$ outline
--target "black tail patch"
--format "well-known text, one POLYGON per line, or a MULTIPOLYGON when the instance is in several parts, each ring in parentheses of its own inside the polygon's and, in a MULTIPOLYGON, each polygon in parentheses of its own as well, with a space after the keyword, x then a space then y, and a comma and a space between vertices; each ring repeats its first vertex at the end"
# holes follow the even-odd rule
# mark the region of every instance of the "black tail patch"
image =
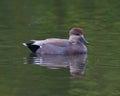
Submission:
POLYGON ((37 49, 39 49, 41 47, 37 45, 33 45, 34 43, 34 41, 31 41, 27 43, 23 43, 23 45, 28 47, 33 53, 36 53, 37 49))
POLYGON ((37 49, 41 48, 37 45, 28 45, 28 48, 34 53, 36 53, 37 49))

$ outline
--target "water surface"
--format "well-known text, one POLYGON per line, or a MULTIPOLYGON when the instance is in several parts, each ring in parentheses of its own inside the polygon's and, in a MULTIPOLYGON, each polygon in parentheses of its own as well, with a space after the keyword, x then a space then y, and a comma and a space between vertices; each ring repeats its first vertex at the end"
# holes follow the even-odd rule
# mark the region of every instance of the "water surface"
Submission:
POLYGON ((120 2, 117 0, 71 0, 67 1, 61 0, 35 0, 31 1, 25 0, 1 0, 0 3, 0 96, 81 96, 120 96, 120 78, 119 74, 120 64, 119 66, 120 61, 119 57, 120 47, 119 43, 120 39, 119 37, 120 33, 120 11, 119 13, 120 6, 120 2), (59 38, 68 38, 68 31, 73 27, 80 27, 84 29, 85 33, 85 37, 91 44, 87 46, 88 50, 87 58, 82 59, 82 64, 79 56, 71 56, 73 57, 65 56, 47 56, 43 57, 37 56, 31 56, 31 52, 26 48, 22 44, 22 43, 32 39, 42 39, 54 37, 59 38), (72 68, 77 70, 78 74, 70 74, 74 71, 70 71, 72 68))

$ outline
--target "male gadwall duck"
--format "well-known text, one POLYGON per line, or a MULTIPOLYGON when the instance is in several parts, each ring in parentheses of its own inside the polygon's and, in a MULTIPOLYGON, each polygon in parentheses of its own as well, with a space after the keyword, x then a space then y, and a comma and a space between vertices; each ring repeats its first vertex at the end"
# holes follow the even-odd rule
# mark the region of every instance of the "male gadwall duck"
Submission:
POLYGON ((65 55, 70 54, 78 54, 87 53, 87 49, 85 45, 83 44, 87 44, 89 43, 85 40, 83 30, 80 28, 72 28, 69 32, 69 39, 63 39, 55 38, 51 38, 43 40, 31 40, 31 41, 27 43, 23 43, 23 45, 28 47, 33 53, 42 54, 40 55, 45 54, 61 54, 65 55))

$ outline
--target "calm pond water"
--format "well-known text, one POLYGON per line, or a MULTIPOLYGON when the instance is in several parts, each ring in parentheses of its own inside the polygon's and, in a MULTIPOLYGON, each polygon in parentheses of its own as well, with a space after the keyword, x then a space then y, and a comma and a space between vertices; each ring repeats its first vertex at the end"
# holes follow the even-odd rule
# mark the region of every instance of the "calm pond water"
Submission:
POLYGON ((120 14, 119 10, 120 8, 120 4, 119 0, 71 0, 67 1, 63 0, 30 0, 0 0, 0 96, 120 96, 120 47, 119 43, 120 39, 120 14), (68 56, 49 56, 49 55, 41 57, 31 53, 28 49, 23 46, 22 47, 22 43, 32 39, 42 39, 54 37, 59 38, 68 38, 68 30, 73 27, 80 27, 84 29, 86 38, 90 43, 90 45, 87 45, 88 51, 88 55, 68 56))

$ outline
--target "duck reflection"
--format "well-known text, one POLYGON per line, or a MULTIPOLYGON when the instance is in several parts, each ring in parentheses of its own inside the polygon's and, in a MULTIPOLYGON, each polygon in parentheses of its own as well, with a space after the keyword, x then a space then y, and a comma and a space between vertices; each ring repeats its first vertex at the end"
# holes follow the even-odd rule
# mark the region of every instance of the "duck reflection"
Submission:
POLYGON ((70 69, 70 73, 73 78, 81 78, 83 77, 86 65, 85 60, 86 62, 87 54, 73 55, 68 56, 66 55, 44 55, 34 54, 30 54, 30 55, 29 57, 25 57, 24 60, 24 64, 34 64, 47 67, 47 68, 52 69, 68 68, 70 69))

